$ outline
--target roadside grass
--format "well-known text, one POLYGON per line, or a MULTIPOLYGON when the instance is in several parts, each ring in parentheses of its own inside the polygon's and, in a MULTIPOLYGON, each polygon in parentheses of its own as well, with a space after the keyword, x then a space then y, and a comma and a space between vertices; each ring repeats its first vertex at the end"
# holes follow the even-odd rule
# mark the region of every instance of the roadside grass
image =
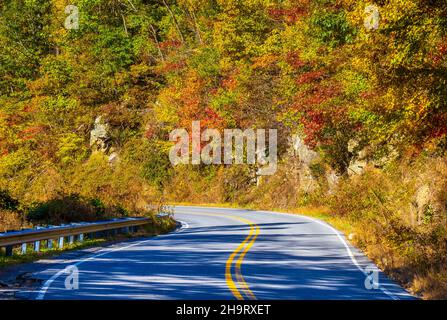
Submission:
MULTIPOLYGON (((61 249, 57 248, 50 249, 46 248, 42 248, 39 252, 35 252, 32 247, 33 246, 28 246, 26 254, 21 254, 20 248, 14 248, 12 256, 0 255, 0 269, 10 266, 24 263, 28 263, 36 261, 42 259, 51 257, 65 252, 87 248, 97 246, 103 244, 107 241, 105 238, 99 238, 95 239, 87 239, 82 242, 74 242, 73 244, 69 244, 65 246, 61 249)), ((46 241, 42 243, 42 244, 46 244, 46 241)))

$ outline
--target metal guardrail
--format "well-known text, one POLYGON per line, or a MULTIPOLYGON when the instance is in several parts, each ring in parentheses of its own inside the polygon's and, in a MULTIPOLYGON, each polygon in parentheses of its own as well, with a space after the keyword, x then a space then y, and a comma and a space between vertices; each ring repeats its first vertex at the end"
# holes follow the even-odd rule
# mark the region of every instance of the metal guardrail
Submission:
POLYGON ((69 237, 69 243, 74 243, 74 237, 77 236, 79 241, 84 241, 84 234, 92 234, 105 231, 122 229, 126 232, 130 232, 134 228, 150 223, 150 218, 124 218, 118 219, 88 223, 73 223, 68 225, 41 227, 30 229, 0 233, 0 247, 6 247, 6 255, 12 255, 12 250, 14 246, 22 245, 22 254, 26 253, 27 243, 34 243, 34 251, 40 251, 40 241, 47 240, 47 246, 51 249, 53 245, 53 240, 58 239, 59 248, 64 247, 64 241, 65 237, 69 237))

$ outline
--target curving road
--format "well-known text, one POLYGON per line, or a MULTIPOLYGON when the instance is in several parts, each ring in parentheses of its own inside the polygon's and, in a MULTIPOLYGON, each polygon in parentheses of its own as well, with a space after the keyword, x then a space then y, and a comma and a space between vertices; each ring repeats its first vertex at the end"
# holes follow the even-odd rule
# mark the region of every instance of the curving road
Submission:
POLYGON ((412 299, 411 295, 389 279, 381 272, 377 272, 379 287, 373 288, 367 278, 371 271, 377 271, 370 261, 360 252, 349 245, 341 234, 323 222, 302 216, 259 211, 190 207, 175 207, 175 218, 182 223, 182 228, 173 233, 153 238, 127 242, 105 248, 91 255, 59 263, 35 275, 42 280, 43 285, 32 297, 36 299, 250 299, 412 299), (74 265, 79 271, 79 289, 67 290, 65 284, 68 274, 65 268, 74 265))

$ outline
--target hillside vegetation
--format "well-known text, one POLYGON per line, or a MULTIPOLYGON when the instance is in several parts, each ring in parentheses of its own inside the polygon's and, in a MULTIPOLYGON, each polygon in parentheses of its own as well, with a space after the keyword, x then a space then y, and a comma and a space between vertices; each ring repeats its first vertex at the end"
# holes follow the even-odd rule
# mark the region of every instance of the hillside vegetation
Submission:
POLYGON ((166 201, 229 203, 267 208, 288 209, 304 207, 326 207, 329 214, 345 222, 354 235, 353 241, 391 275, 424 298, 447 298, 447 156, 447 2, 443 0, 55 0, 0 0, 0 209, 0 231, 35 223, 97 219, 106 216, 146 213, 166 201), (255 165, 184 165, 173 167, 169 161, 169 133, 176 128, 191 128, 191 122, 200 119, 202 128, 273 128, 278 130, 280 164, 275 176, 257 177, 255 165), (76 5, 79 11, 79 29, 64 28, 66 5, 76 5), (367 6, 377 6, 380 19, 372 24, 367 6))

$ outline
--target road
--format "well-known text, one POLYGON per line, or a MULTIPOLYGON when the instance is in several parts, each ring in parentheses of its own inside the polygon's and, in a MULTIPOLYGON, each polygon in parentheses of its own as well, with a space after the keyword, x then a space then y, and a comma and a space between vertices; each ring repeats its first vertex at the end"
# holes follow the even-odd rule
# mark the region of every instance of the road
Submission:
POLYGON ((408 293, 376 269, 372 274, 378 277, 378 288, 373 286, 367 277, 373 265, 361 252, 349 245, 340 233, 321 221, 298 215, 231 209, 187 207, 175 207, 175 218, 182 223, 182 227, 175 232, 157 237, 127 242, 105 248, 89 256, 85 256, 53 265, 33 276, 42 280, 42 287, 32 294, 35 299, 235 299, 243 300, 270 299, 413 299, 408 293), (75 277, 65 268, 73 266, 78 269, 78 289, 66 289, 65 282, 73 283, 75 277))

